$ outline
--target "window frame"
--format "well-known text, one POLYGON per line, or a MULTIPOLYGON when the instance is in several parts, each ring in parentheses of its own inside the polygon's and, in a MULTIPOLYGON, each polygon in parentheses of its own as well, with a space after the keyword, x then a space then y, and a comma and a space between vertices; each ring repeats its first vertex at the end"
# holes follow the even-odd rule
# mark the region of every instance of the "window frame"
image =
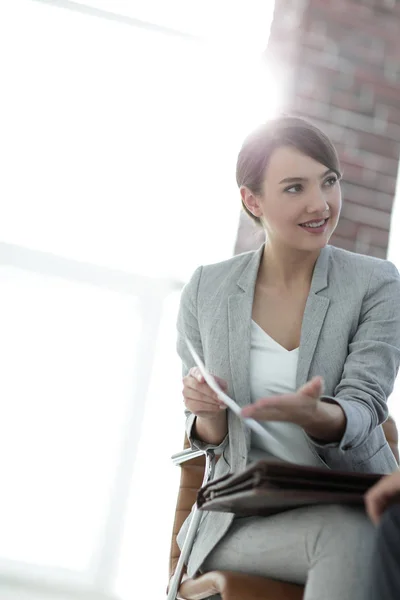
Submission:
POLYGON ((0 580, 19 586, 23 584, 46 589, 53 587, 74 594, 80 590, 112 597, 119 557, 124 521, 128 508, 129 494, 145 412, 146 399, 150 386, 155 354, 154 350, 158 339, 164 303, 169 294, 182 289, 184 283, 176 279, 148 277, 111 268, 87 263, 16 245, 0 242, 0 266, 11 266, 29 272, 33 272, 50 277, 62 278, 69 281, 83 283, 133 296, 139 301, 139 311, 141 323, 136 367, 141 373, 140 383, 134 387, 134 391, 123 430, 121 434, 122 441, 117 468, 108 509, 108 516, 103 528, 103 537, 96 551, 89 569, 83 573, 20 563, 17 561, 0 558, 0 580))

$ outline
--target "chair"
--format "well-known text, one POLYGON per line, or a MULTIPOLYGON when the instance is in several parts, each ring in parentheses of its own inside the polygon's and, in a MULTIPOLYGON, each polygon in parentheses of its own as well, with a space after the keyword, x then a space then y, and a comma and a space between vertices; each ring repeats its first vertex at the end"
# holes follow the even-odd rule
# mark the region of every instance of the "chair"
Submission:
MULTIPOLYGON (((200 511, 195 510, 189 530, 181 554, 176 541, 177 534, 196 500, 197 492, 202 485, 213 476, 214 465, 213 454, 190 450, 187 438, 185 439, 184 450, 172 457, 175 464, 181 466, 181 478, 174 523, 170 557, 170 583, 168 595, 168 600, 179 598, 186 600, 201 600, 217 594, 221 595, 222 600, 302 600, 304 588, 298 585, 278 581, 262 577, 227 571, 213 571, 195 578, 189 578, 184 574, 184 562, 189 554, 201 515, 200 511)), ((398 433, 396 424, 390 416, 383 426, 386 438, 398 463, 399 462, 398 433)))

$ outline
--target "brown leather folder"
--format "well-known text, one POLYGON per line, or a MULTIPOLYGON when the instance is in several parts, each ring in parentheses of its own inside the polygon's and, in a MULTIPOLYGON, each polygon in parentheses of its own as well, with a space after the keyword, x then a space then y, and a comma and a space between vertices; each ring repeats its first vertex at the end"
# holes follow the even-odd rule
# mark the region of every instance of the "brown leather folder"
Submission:
POLYGON ((303 506, 318 504, 363 504, 366 491, 380 479, 383 475, 352 472, 336 471, 321 467, 310 467, 266 460, 260 460, 248 467, 241 473, 228 475, 212 481, 198 491, 197 504, 200 510, 230 512, 239 516, 268 515, 303 506))

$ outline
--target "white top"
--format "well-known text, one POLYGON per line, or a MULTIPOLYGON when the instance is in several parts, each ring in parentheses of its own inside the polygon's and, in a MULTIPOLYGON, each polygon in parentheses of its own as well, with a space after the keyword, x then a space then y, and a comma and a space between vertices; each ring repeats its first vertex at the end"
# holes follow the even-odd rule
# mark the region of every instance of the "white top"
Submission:
MULTIPOLYGON (((251 403, 268 396, 294 392, 296 388, 296 377, 299 349, 288 351, 267 334, 259 325, 252 321, 251 326, 250 381, 251 403)), ((269 436, 269 442, 252 431, 251 446, 249 457, 249 462, 264 458, 277 458, 285 461, 303 465, 321 466, 321 461, 314 454, 310 448, 301 427, 292 423, 263 421, 261 423, 269 436)))

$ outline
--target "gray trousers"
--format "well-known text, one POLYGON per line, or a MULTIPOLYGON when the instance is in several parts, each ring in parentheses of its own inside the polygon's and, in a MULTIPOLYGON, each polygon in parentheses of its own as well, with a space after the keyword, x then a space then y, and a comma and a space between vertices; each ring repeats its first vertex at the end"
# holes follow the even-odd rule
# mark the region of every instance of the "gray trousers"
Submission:
POLYGON ((201 568, 202 572, 213 570, 230 570, 263 576, 293 583, 305 584, 304 600, 364 600, 368 597, 369 577, 375 540, 375 530, 362 508, 331 505, 321 505, 293 510, 268 517, 256 517, 236 518, 227 533, 206 559, 201 568))
POLYGON ((389 507, 382 517, 378 530, 376 546, 373 565, 371 572, 371 584, 368 597, 369 600, 400 600, 400 503, 396 503, 389 507))

